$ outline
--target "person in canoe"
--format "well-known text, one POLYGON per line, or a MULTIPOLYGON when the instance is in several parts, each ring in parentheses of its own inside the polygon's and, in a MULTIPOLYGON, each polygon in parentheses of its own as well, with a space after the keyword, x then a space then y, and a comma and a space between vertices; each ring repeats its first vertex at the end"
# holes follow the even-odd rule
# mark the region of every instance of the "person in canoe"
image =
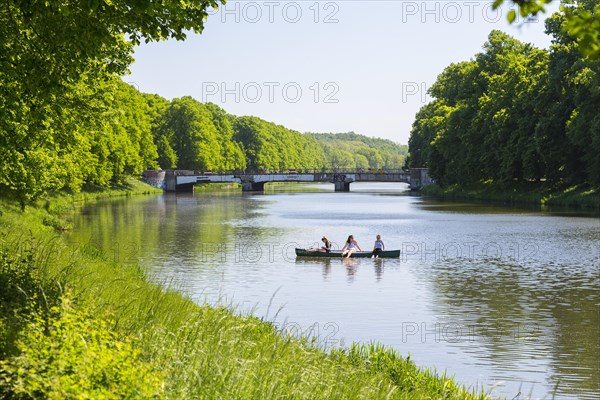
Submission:
POLYGON ((308 251, 313 251, 324 252, 328 253, 331 251, 332 243, 326 236, 323 236, 321 240, 323 242, 323 246, 319 248, 312 248, 306 250, 308 251))
POLYGON ((341 256, 344 257, 350 257, 358 248, 358 251, 362 251, 356 240, 353 237, 353 235, 350 235, 341 251, 342 251, 341 256))
POLYGON ((321 247, 321 251, 328 253, 331 251, 332 243, 327 237, 323 236, 322 239, 321 239, 324 244, 325 245, 321 247))
POLYGON ((377 234, 379 235, 376 235, 376 240, 373 248, 372 255, 374 258, 378 258, 380 253, 385 250, 385 246, 382 240, 381 239, 381 235, 377 234))

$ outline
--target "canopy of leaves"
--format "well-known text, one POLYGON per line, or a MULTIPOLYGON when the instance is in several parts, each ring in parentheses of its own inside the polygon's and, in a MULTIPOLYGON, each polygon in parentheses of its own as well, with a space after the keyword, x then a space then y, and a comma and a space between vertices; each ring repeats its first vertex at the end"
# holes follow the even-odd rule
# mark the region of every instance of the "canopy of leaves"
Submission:
POLYGON ((550 185, 581 184, 596 186, 600 184, 600 69, 600 63, 582 57, 577 48, 575 39, 564 29, 569 22, 563 13, 557 13, 546 22, 547 32, 555 37, 549 51, 537 49, 528 44, 524 44, 499 31, 493 31, 479 54, 473 60, 448 66, 430 89, 430 93, 435 99, 420 110, 413 125, 409 145, 411 166, 417 167, 428 166, 432 175, 441 185, 456 184, 464 185, 489 180, 510 184, 520 181, 545 181, 550 185))
POLYGON ((138 175, 145 169, 170 168, 224 171, 247 170, 307 170, 327 168, 399 168, 405 163, 406 149, 392 142, 354 134, 326 135, 303 134, 255 117, 235 117, 213 104, 202 104, 189 96, 169 101, 157 95, 143 94, 121 80, 132 61, 133 46, 139 43, 173 38, 183 40, 189 31, 201 32, 209 8, 215 8, 222 2, 214 0, 172 0, 150 1, 124 0, 6 0, 0 7, 0 195, 17 199, 23 205, 50 191, 60 190, 79 191, 86 185, 108 186, 123 183, 126 177, 138 175))
MULTIPOLYGON (((600 5, 597 0, 561 0, 561 9, 565 14, 566 22, 562 29, 570 34, 577 44, 580 51, 583 55, 592 59, 600 59, 600 5)), ((511 0, 511 2, 517 5, 519 14, 523 17, 534 16, 541 12, 545 12, 545 6, 554 0, 511 0)), ((516 11, 512 10, 507 14, 507 18, 510 23, 514 22, 516 18, 516 11)), ((503 4, 505 0, 495 0, 493 4, 495 8, 503 4)))
POLYGON ((353 131, 346 133, 314 133, 310 134, 321 144, 325 153, 327 166, 336 169, 400 169, 404 166, 408 150, 408 146, 399 144, 387 139, 374 138, 354 133, 353 131))
POLYGON ((150 122, 139 94, 124 86, 117 77, 124 74, 131 63, 133 46, 141 41, 160 40, 169 38, 184 39, 186 31, 201 32, 208 8, 219 6, 214 0, 169 0, 155 1, 117 0, 5 0, 0 6, 0 147, 2 154, 0 165, 0 192, 16 198, 23 204, 50 190, 65 188, 77 190, 86 182, 101 184, 120 181, 125 174, 137 173, 145 168, 155 166, 156 149, 148 130, 150 122))

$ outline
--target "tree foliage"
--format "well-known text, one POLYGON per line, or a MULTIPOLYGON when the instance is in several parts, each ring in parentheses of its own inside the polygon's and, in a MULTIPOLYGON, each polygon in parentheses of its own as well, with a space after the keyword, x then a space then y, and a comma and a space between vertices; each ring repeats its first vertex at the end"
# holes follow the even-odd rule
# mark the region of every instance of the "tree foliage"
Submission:
POLYGON ((172 38, 183 40, 189 31, 201 32, 210 7, 215 8, 223 2, 214 0, 167 0, 155 1, 117 0, 6 0, 0 7, 0 195, 17 199, 23 206, 50 191, 61 190, 79 191, 86 185, 108 186, 123 183, 126 177, 138 175, 145 169, 172 168, 222 171, 253 170, 321 169, 334 164, 344 168, 376 168, 401 166, 406 155, 392 144, 357 136, 334 141, 318 141, 316 136, 300 133, 255 117, 235 117, 213 104, 203 104, 188 96, 169 101, 157 95, 141 93, 121 80, 132 61, 133 47, 138 43, 172 38))
POLYGON ((101 184, 120 181, 124 174, 137 173, 146 167, 155 165, 156 149, 148 134, 148 121, 138 94, 122 85, 117 76, 124 74, 131 63, 133 46, 141 41, 160 40, 169 38, 184 39, 186 30, 202 31, 208 7, 217 7, 217 2, 210 0, 165 0, 158 2, 123 0, 47 0, 43 1, 7 0, 0 5, 0 148, 2 152, 0 167, 0 191, 19 200, 23 204, 50 190, 65 188, 77 190, 86 182, 101 184))
POLYGON ((302 134, 273 123, 262 120, 256 117, 236 117, 233 124, 234 134, 233 139, 242 145, 248 164, 248 168, 252 170, 276 170, 299 169, 310 169, 321 168, 324 164, 324 155, 321 148, 311 136, 302 134))
MULTIPOLYGON (((596 59, 600 58, 600 5, 597 0, 562 0, 561 10, 565 13, 566 22, 562 29, 573 37, 580 51, 583 55, 592 59, 596 59)), ((545 11, 545 5, 550 3, 554 0, 510 0, 518 6, 519 13, 522 17, 533 16, 545 11)), ((516 11, 512 10, 507 14, 507 18, 510 23, 514 22, 516 18, 516 11)), ((503 4, 505 0, 495 0, 493 5, 496 8, 503 4)))
POLYGON ((326 161, 327 166, 336 169, 400 169, 404 166, 406 157, 408 152, 408 147, 386 139, 376 138, 369 137, 351 132, 334 134, 328 133, 314 133, 310 134, 321 144, 325 153, 326 161))
POLYGON ((547 33, 553 35, 553 44, 549 51, 537 49, 528 44, 524 44, 499 31, 493 31, 479 54, 472 60, 447 67, 429 91, 435 99, 420 110, 413 125, 409 143, 412 166, 429 166, 431 175, 443 185, 459 183, 465 185, 488 180, 510 184, 514 182, 544 180, 552 185, 581 184, 596 186, 600 183, 600 64, 579 54, 576 41, 564 28, 569 22, 564 13, 556 13, 546 23, 547 33))
POLYGON ((190 97, 185 97, 173 100, 167 105, 153 97, 153 104, 159 104, 164 113, 156 119, 157 123, 153 125, 153 134, 158 150, 158 160, 162 168, 226 171, 246 170, 251 171, 271 171, 332 169, 401 169, 404 165, 408 147, 400 145, 389 140, 373 138, 353 133, 325 134, 303 134, 253 116, 234 116, 212 103, 203 104, 190 97))

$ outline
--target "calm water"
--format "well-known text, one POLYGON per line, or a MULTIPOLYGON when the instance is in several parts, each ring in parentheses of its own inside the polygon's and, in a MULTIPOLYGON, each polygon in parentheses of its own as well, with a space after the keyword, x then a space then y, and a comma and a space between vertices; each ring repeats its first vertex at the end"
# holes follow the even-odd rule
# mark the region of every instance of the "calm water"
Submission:
POLYGON ((596 217, 555 214, 483 205, 430 202, 409 194, 404 185, 353 184, 351 193, 333 193, 328 184, 309 186, 311 192, 277 190, 263 195, 221 194, 169 195, 112 200, 86 206, 75 216, 74 240, 99 246, 119 260, 144 264, 158 281, 187 293, 198 302, 223 303, 275 322, 288 332, 316 336, 324 347, 336 346, 354 341, 378 341, 399 350, 420 365, 447 372, 469 387, 484 387, 495 396, 526 398, 595 398, 600 397, 600 220, 596 217), (402 249, 402 258, 380 260, 296 259, 293 247, 310 247, 325 234, 339 246, 352 233, 363 249, 372 249, 376 234, 381 234, 387 249, 402 249))

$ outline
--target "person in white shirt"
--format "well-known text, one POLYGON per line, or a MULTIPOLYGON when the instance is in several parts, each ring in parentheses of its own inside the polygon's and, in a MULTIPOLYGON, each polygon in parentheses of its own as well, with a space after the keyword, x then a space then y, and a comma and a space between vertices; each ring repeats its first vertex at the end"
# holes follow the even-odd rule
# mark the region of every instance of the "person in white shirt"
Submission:
POLYGON ((350 235, 347 240, 343 248, 342 247, 342 252, 341 256, 344 257, 350 257, 358 248, 358 251, 362 251, 355 239, 354 241, 353 235, 350 235))
POLYGON ((380 253, 385 250, 385 246, 382 240, 381 239, 381 235, 377 234, 379 235, 376 235, 376 241, 375 241, 373 250, 372 255, 374 258, 378 258, 380 253))

